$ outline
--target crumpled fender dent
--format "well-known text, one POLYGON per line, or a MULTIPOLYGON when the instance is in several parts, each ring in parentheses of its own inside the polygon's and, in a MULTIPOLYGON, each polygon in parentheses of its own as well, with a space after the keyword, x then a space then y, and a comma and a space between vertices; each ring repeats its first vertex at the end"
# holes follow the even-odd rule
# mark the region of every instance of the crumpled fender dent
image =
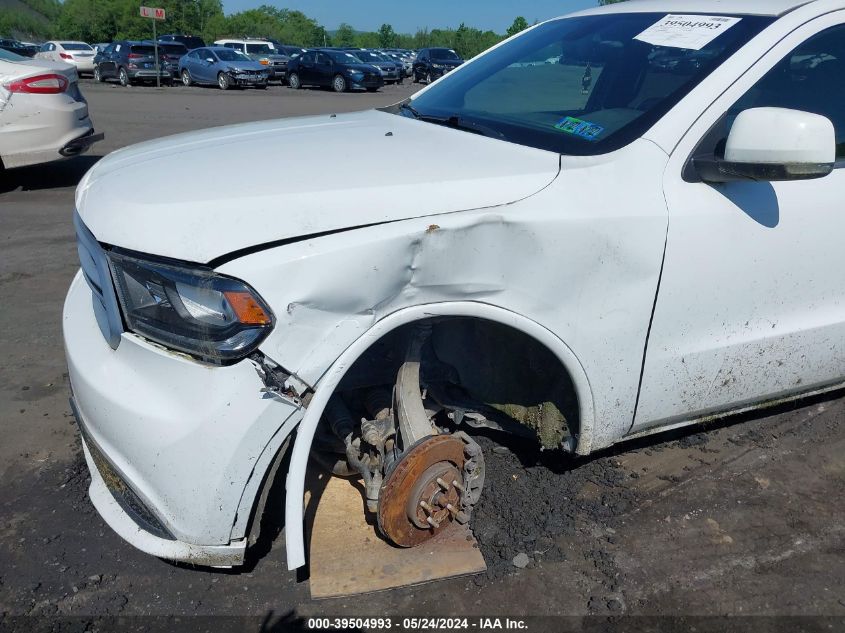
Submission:
POLYGON ((390 222, 299 241, 244 256, 220 265, 218 271, 247 281, 273 308, 277 325, 260 347, 262 352, 297 378, 296 391, 317 389, 304 414, 289 471, 286 528, 290 568, 303 565, 302 500, 306 463, 314 427, 332 390, 357 357, 385 333, 406 322, 435 315, 486 318, 512 326, 544 343, 571 374, 581 410, 577 453, 584 454, 610 445, 626 434, 633 418, 647 329, 652 312, 665 244, 667 213, 661 178, 668 156, 651 142, 641 140, 612 154, 592 157, 562 157, 560 174, 548 187, 516 203, 390 222), (631 190, 638 191, 637 200, 630 200, 631 190))

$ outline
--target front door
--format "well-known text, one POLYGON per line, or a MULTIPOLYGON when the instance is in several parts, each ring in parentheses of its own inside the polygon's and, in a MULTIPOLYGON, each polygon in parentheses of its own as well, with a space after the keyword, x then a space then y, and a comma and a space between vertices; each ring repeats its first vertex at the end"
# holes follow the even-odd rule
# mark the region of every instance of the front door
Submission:
POLYGON ((316 83, 316 78, 314 69, 315 67, 316 53, 312 51, 311 52, 307 52, 302 55, 298 70, 301 84, 312 84, 316 83))
POLYGON ((326 86, 331 85, 333 77, 333 66, 332 61, 328 54, 320 52, 317 56, 315 68, 315 79, 318 84, 322 86, 326 86))
POLYGON ((638 408, 632 430, 688 419, 831 385, 845 378, 845 104, 845 12, 841 11, 816 19, 793 32, 770 51, 710 107, 677 147, 666 170, 664 189, 669 211, 669 228, 664 267, 649 340, 638 408), (737 114, 748 107, 775 106, 822 114, 833 121, 837 138, 837 169, 822 179, 802 181, 707 184, 683 177, 689 156, 711 141, 716 152, 737 114))

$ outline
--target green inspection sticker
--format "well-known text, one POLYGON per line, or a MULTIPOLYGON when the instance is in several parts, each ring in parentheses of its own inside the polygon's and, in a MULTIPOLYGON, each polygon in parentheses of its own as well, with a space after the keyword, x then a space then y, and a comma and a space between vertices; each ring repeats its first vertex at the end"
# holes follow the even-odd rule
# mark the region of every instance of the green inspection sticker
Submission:
POLYGON ((566 133, 578 136, 590 141, 595 141, 599 135, 606 129, 600 125, 573 117, 567 116, 559 121, 554 127, 559 130, 566 133))

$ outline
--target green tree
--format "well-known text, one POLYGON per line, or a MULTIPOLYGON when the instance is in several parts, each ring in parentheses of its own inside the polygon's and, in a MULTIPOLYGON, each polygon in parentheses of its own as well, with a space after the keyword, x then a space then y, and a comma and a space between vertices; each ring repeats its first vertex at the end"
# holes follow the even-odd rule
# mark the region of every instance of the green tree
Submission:
POLYGON ((391 24, 382 24, 378 31, 379 41, 379 46, 383 48, 387 48, 395 46, 396 34, 391 24))
POLYGON ((358 32, 355 36, 354 46, 362 48, 376 48, 380 47, 380 40, 378 32, 358 32))
POLYGON ((352 26, 347 23, 341 23, 337 30, 334 34, 332 38, 334 45, 339 46, 355 46, 356 34, 352 26))
POLYGON ((511 26, 507 29, 506 34, 508 38, 524 30, 529 26, 526 19, 522 16, 517 16, 514 20, 511 26))

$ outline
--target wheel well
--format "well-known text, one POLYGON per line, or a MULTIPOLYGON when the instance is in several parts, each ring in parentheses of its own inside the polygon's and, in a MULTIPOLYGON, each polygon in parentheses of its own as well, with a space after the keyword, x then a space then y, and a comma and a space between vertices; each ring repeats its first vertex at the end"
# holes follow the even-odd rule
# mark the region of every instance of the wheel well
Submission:
POLYGON ((412 333, 421 326, 431 326, 431 335, 424 351, 421 366, 422 381, 431 395, 447 409, 478 412, 502 430, 535 436, 544 448, 573 447, 580 425, 578 395, 570 375, 556 355, 544 345, 529 335, 511 326, 477 317, 433 317, 401 326, 386 334, 367 349, 350 367, 334 392, 348 396, 375 387, 392 387, 412 333))

